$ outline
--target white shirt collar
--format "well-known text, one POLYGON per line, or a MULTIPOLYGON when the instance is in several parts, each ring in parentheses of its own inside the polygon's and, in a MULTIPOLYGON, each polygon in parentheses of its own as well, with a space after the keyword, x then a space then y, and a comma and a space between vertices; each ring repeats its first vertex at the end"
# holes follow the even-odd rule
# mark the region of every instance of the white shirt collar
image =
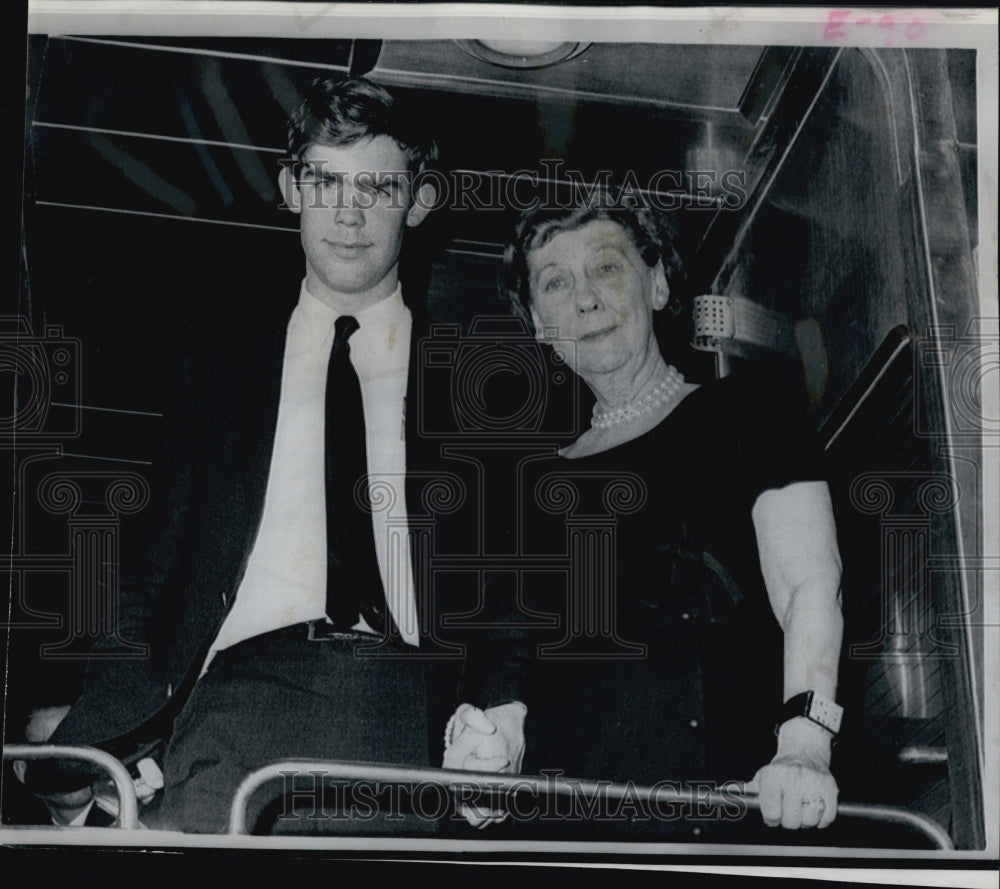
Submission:
MULTIPOLYGON (((359 329, 350 339, 352 363, 360 375, 375 376, 395 372, 407 366, 412 317, 402 298, 401 285, 390 296, 353 314, 359 324, 359 329)), ((289 350, 295 354, 315 349, 327 351, 332 343, 334 323, 341 314, 311 294, 303 280, 300 290, 300 297, 289 326, 289 350)))

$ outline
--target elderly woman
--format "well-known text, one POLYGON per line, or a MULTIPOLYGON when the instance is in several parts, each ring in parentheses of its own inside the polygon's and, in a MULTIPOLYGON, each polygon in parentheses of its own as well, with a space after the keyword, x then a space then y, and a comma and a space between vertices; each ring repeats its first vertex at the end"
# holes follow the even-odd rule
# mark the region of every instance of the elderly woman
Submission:
MULTIPOLYGON (((523 604, 555 625, 541 641, 528 686, 523 772, 557 769, 570 776, 646 783, 754 781, 765 823, 789 828, 829 826, 836 814, 838 787, 828 768, 841 710, 834 702, 842 633, 839 585, 841 568, 829 493, 809 424, 780 379, 757 372, 700 385, 687 382, 662 353, 654 329, 654 314, 667 308, 680 265, 650 212, 606 202, 565 209, 540 209, 524 215, 506 252, 507 288, 514 307, 532 326, 538 340, 552 344, 596 399, 589 428, 550 460, 526 461, 521 481, 524 509, 519 530, 523 555, 563 565, 570 550, 569 571, 523 571, 523 604)), ((516 763, 522 747, 518 727, 502 726, 464 767, 504 768, 516 763)), ((712 834, 709 820, 687 831, 704 839, 712 834)), ((462 740, 471 751, 472 728, 462 740)))

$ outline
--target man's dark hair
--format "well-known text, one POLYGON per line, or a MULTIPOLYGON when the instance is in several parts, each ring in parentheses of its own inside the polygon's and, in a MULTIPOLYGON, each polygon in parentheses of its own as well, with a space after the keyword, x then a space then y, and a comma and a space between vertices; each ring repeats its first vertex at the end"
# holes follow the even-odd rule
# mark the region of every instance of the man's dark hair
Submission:
POLYGON ((305 153, 310 145, 349 146, 367 138, 385 135, 393 139, 406 156, 410 173, 417 174, 436 161, 438 153, 436 143, 421 119, 393 97, 388 91, 374 82, 358 77, 344 76, 317 78, 306 91, 301 103, 290 118, 288 132, 289 153, 294 160, 296 169, 303 163, 305 153))

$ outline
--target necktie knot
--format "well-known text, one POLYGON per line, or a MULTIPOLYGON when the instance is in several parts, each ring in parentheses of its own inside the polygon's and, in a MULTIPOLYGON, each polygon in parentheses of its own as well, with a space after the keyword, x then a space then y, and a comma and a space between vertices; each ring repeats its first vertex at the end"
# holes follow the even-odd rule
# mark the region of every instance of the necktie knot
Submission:
POLYGON ((352 334, 358 330, 360 325, 355 317, 348 315, 340 315, 335 322, 335 344, 341 346, 345 344, 352 334))

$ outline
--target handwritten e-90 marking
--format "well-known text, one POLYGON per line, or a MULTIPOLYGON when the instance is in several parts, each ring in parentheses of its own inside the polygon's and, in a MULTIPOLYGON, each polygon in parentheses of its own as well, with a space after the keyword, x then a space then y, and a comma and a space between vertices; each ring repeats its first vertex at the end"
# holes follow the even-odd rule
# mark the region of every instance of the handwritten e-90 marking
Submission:
POLYGON ((885 32, 884 45, 888 47, 893 45, 894 34, 901 34, 906 40, 913 41, 922 36, 926 29, 926 25, 914 16, 903 26, 902 16, 898 17, 889 11, 877 17, 860 15, 852 20, 851 16, 860 11, 848 9, 831 9, 828 14, 827 21, 822 37, 828 41, 842 40, 847 37, 847 26, 863 27, 874 24, 885 32))

